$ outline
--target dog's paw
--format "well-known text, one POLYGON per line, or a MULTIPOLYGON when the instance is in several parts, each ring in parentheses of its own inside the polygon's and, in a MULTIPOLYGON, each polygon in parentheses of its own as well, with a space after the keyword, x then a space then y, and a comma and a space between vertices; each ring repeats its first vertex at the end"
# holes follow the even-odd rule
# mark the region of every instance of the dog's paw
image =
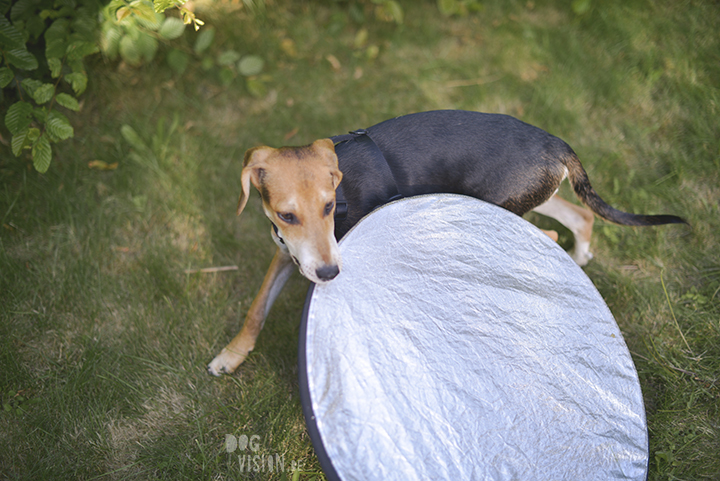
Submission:
POLYGON ((247 355, 242 355, 238 353, 234 353, 224 348, 219 355, 215 357, 207 367, 209 373, 215 376, 220 376, 223 374, 232 374, 245 359, 247 355))
POLYGON ((583 267, 587 265, 589 261, 593 259, 593 254, 589 250, 589 243, 582 242, 577 244, 570 254, 572 258, 579 266, 583 267))

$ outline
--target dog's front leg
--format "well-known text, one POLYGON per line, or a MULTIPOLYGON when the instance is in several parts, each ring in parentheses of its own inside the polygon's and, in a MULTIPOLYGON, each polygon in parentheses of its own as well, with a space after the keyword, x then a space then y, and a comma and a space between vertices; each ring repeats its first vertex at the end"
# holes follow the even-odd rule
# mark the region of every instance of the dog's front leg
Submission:
POLYGON ((271 307, 293 270, 294 266, 291 256, 282 250, 278 249, 271 263, 262 285, 248 312, 240 332, 213 360, 208 366, 208 371, 213 375, 218 376, 223 373, 230 374, 243 362, 255 345, 256 339, 263 327, 266 318, 271 307))

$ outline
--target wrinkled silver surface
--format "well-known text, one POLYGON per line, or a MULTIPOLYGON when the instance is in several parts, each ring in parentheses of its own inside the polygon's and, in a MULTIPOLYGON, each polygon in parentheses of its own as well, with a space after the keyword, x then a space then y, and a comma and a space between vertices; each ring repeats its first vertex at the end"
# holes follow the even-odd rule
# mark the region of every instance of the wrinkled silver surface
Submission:
POLYGON ((360 222, 341 242, 343 272, 334 282, 316 287, 308 311, 306 348, 309 389, 318 429, 327 455, 343 480, 587 480, 646 479, 648 443, 644 408, 636 370, 614 318, 590 280, 562 249, 531 224, 502 209, 471 198, 453 195, 432 195, 406 199, 384 206, 360 222))

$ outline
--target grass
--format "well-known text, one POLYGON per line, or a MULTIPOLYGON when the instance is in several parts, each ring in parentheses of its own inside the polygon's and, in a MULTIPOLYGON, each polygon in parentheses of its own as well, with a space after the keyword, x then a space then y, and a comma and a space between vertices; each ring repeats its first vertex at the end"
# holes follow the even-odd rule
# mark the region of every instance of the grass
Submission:
MULTIPOLYGON (((614 206, 636 212, 681 214, 693 226, 634 229, 596 222, 593 260, 586 270, 616 317, 638 369, 648 417, 651 480, 720 479, 720 255, 718 250, 720 183, 720 39, 716 32, 720 10, 714 2, 595 2, 589 14, 575 17, 566 1, 485 2, 483 11, 466 17, 441 18, 434 2, 405 2, 405 20, 401 26, 376 21, 368 7, 363 22, 353 19, 345 2, 275 2, 255 17, 229 0, 205 5, 199 15, 218 29, 211 56, 229 47, 265 58, 262 96, 253 97, 240 77, 225 87, 215 73, 193 65, 180 77, 164 66, 162 54, 154 65, 134 70, 97 59, 82 111, 72 117, 77 137, 61 145, 49 173, 40 176, 0 145, 0 479, 289 479, 291 467, 301 467, 301 480, 322 476, 302 419, 297 386, 297 341, 306 281, 295 274, 273 310, 256 349, 236 375, 216 379, 206 374, 205 365, 237 331, 274 251, 257 195, 239 221, 234 217, 243 152, 254 145, 302 144, 413 111, 453 108, 509 113, 564 138, 578 152, 597 191, 614 206), (286 473, 242 471, 238 455, 284 456, 286 473), (257 437, 258 452, 224 450, 226 435, 257 437), (184 269, 237 264, 237 272, 185 275, 184 269), (114 172, 88 169, 92 159, 120 164, 114 172)), ((570 234, 545 218, 529 215, 540 226, 560 229, 562 245, 571 246, 570 234)))

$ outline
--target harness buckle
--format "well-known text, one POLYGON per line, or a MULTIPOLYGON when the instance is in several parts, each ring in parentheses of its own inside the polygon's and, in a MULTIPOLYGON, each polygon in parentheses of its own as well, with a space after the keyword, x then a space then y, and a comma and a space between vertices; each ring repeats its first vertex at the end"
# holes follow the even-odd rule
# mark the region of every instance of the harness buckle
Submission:
MULTIPOLYGON (((343 220, 347 217, 348 209, 348 205, 346 201, 340 200, 336 198, 336 202, 334 218, 337 220, 343 220)), ((337 190, 336 193, 337 196, 337 190)))

